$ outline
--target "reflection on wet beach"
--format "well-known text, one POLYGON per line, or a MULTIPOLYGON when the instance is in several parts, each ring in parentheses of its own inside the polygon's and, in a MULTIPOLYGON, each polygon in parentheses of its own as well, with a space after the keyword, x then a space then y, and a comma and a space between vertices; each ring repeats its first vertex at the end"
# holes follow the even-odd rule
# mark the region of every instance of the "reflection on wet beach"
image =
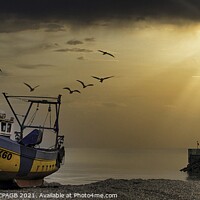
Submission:
POLYGON ((134 178, 151 179, 156 179, 160 178, 176 180, 187 180, 187 173, 181 172, 179 171, 182 167, 187 165, 187 149, 100 149, 78 148, 70 148, 66 150, 65 163, 58 172, 44 179, 49 182, 58 182, 62 184, 80 184, 89 183, 110 178, 121 178, 130 179, 134 178))

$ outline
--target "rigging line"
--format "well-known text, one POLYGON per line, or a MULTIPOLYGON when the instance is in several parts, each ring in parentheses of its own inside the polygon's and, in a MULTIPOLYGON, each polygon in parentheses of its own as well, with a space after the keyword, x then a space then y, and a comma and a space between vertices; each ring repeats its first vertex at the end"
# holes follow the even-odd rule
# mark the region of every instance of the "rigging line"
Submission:
POLYGON ((46 117, 44 121, 43 126, 43 128, 47 120, 48 115, 50 115, 50 129, 51 127, 51 105, 49 103, 48 111, 46 117))
POLYGON ((37 104, 37 107, 35 111, 27 124, 29 124, 29 126, 32 125, 33 122, 39 109, 39 104, 37 104))
POLYGON ((49 113, 48 111, 44 121, 43 126, 43 128, 45 124, 48 116, 49 114, 49 113))

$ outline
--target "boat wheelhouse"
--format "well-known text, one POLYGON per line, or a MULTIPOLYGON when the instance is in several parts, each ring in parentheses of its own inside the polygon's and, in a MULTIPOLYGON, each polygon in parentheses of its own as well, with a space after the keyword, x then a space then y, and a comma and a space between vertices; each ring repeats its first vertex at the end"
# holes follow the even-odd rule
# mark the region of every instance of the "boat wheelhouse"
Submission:
POLYGON ((10 119, 6 119, 6 113, 4 111, 0 111, 0 136, 10 137, 11 136, 13 132, 13 127, 14 119, 12 116, 10 119))

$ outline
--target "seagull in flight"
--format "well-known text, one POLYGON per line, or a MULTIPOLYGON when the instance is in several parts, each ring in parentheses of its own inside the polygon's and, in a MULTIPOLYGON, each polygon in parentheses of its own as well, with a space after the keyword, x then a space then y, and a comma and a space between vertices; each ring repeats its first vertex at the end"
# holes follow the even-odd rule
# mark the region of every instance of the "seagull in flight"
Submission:
POLYGON ((94 86, 94 84, 89 84, 85 85, 84 82, 83 82, 79 80, 76 80, 82 84, 83 88, 85 88, 89 86, 94 86))
POLYGON ((99 50, 98 51, 102 53, 104 54, 102 55, 106 55, 106 54, 110 56, 115 57, 114 55, 105 51, 99 50))
POLYGON ((106 79, 108 79, 113 77, 115 76, 111 76, 102 78, 94 76, 92 76, 93 78, 98 79, 101 83, 106 79))
POLYGON ((69 90, 70 95, 71 94, 75 92, 82 93, 78 90, 72 90, 68 87, 64 87, 63 89, 65 89, 69 90))
POLYGON ((31 93, 33 91, 38 87, 40 86, 38 85, 34 87, 33 87, 28 84, 24 82, 24 84, 28 87, 29 87, 31 93))

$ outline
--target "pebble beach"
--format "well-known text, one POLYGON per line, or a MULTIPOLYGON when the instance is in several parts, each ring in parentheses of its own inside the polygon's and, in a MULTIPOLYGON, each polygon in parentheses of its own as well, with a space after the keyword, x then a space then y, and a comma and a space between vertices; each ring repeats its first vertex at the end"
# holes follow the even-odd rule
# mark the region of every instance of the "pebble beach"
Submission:
POLYGON ((127 200, 131 199, 136 200, 170 200, 174 199, 183 200, 200 200, 200 181, 188 181, 160 179, 147 179, 149 180, 137 179, 126 180, 124 179, 107 179, 107 180, 81 185, 62 185, 58 183, 49 183, 45 182, 43 186, 35 188, 11 189, 0 189, 0 199, 74 199, 78 200, 83 199, 110 199, 127 200))

